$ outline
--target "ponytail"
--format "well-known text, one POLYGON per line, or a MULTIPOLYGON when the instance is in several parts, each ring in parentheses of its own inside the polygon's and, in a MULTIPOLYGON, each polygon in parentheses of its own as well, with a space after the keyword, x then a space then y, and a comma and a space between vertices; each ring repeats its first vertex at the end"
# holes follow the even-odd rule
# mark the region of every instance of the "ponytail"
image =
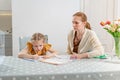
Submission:
POLYGON ((91 30, 91 27, 89 23, 87 21, 85 26, 86 28, 91 30))

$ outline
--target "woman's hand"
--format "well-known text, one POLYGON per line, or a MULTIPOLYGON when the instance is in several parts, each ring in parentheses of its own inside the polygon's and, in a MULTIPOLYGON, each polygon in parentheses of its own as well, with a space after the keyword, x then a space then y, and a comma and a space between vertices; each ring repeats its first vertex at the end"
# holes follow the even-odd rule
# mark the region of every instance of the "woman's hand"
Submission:
POLYGON ((88 58, 88 54, 86 53, 79 54, 75 53, 73 53, 70 57, 70 59, 77 59, 88 58))
POLYGON ((78 54, 74 53, 70 56, 70 59, 78 59, 78 54))

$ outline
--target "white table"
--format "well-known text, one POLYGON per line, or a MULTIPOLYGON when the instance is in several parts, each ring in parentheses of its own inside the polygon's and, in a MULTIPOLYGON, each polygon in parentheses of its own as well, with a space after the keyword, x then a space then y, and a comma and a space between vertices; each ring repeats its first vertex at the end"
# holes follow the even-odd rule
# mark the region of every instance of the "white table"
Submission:
POLYGON ((104 59, 87 59, 75 60, 69 63, 62 65, 55 65, 39 62, 29 61, 17 58, 11 57, 5 57, 3 62, 4 63, 0 64, 0 80, 120 80, 120 64, 119 64, 108 62, 104 59))

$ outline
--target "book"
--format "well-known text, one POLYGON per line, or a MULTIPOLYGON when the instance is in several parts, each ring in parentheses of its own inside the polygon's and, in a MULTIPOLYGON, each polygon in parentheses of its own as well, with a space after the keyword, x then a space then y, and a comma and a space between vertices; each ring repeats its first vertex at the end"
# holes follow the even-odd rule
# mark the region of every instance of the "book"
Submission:
POLYGON ((57 56, 46 59, 42 58, 42 56, 37 60, 43 62, 56 65, 65 64, 72 61, 73 60, 71 60, 69 55, 55 55, 57 56))

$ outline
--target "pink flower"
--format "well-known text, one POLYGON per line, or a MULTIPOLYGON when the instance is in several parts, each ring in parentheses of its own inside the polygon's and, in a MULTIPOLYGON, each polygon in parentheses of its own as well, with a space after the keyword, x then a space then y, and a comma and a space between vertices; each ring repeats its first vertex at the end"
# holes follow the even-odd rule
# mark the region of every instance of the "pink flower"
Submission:
POLYGON ((107 21, 104 23, 110 25, 112 23, 109 21, 107 21))
POLYGON ((112 21, 108 21, 110 20, 103 22, 105 21, 101 21, 100 23, 101 27, 102 25, 104 29, 108 31, 107 32, 111 34, 112 36, 116 37, 120 37, 120 19, 116 20, 115 20, 111 22, 112 21))

